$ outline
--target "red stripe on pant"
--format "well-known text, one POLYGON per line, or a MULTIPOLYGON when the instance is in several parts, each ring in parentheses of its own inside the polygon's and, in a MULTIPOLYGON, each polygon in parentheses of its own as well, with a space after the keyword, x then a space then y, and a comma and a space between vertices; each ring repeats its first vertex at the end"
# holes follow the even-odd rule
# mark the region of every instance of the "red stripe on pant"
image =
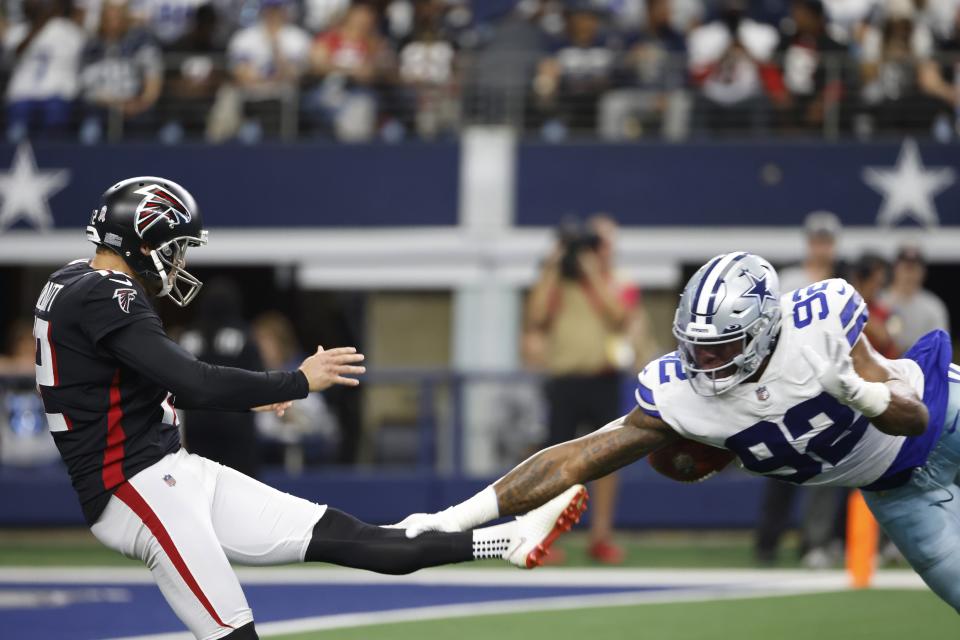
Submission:
POLYGON ((116 488, 114 495, 128 506, 143 522, 155 537, 174 566, 187 585, 214 620, 222 627, 233 628, 223 622, 200 587, 159 518, 133 486, 126 482, 116 488))
POLYGON ((123 413, 121 402, 119 378, 121 370, 117 369, 113 378, 109 392, 109 405, 107 421, 106 447, 104 451, 102 478, 105 489, 111 489, 125 481, 123 469, 125 433, 122 425, 123 413))

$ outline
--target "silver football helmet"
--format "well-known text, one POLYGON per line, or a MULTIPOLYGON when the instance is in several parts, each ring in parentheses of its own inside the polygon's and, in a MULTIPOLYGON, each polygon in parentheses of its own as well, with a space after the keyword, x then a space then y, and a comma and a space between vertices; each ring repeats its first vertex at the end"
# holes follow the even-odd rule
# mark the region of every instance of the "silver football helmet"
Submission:
POLYGON ((673 332, 678 341, 678 351, 683 369, 695 391, 700 395, 715 396, 726 392, 753 375, 773 349, 780 330, 781 317, 779 283, 776 271, 764 258, 744 252, 734 252, 716 256, 699 269, 685 285, 674 319, 673 332))

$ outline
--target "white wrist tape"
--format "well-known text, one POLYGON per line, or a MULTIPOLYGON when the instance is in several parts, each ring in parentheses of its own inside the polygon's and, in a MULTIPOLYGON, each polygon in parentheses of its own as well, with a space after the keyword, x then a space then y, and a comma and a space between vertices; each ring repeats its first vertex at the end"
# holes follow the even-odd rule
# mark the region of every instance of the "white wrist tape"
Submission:
POLYGON ((468 500, 448 508, 447 511, 452 520, 456 522, 460 531, 468 530, 495 519, 499 518, 499 507, 496 494, 492 485, 479 492, 468 500))
POLYGON ((889 388, 885 383, 877 382, 863 382, 848 404, 852 408, 860 412, 869 418, 875 417, 885 412, 889 406, 891 401, 891 393, 889 388))

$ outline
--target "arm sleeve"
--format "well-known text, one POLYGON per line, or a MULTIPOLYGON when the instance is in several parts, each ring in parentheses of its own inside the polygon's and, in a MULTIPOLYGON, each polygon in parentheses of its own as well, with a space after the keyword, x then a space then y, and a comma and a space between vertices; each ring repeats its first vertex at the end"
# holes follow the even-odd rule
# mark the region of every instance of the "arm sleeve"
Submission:
POLYGON ((679 434, 685 437, 689 437, 686 431, 680 423, 675 410, 669 410, 670 401, 664 398, 664 390, 674 384, 685 384, 686 377, 679 359, 675 352, 654 360, 644 367, 638 375, 638 383, 634 394, 639 409, 648 416, 661 420, 679 434))
POLYGON ((210 365, 199 360, 167 336, 157 319, 144 319, 124 326, 107 335, 100 343, 106 350, 126 365, 174 393, 177 409, 245 410, 253 407, 307 397, 308 383, 301 371, 288 372, 282 371, 256 372, 243 369, 210 365))
POLYGON ((863 333, 864 327, 869 319, 869 311, 865 302, 852 285, 841 279, 834 279, 831 285, 831 292, 838 292, 841 305, 839 315, 840 328, 851 349, 863 333))

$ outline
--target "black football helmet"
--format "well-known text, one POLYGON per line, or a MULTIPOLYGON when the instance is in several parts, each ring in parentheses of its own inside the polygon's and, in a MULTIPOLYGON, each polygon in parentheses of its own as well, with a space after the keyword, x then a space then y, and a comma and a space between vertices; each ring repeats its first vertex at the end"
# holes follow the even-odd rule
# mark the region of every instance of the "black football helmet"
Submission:
POLYGON ((130 268, 140 276, 154 295, 168 297, 179 306, 186 306, 196 297, 202 285, 200 281, 184 269, 187 248, 206 244, 207 239, 199 209, 192 195, 179 184, 163 178, 143 176, 128 179, 115 184, 103 194, 100 207, 94 210, 86 233, 89 240, 100 246, 113 250, 122 257, 130 268))

